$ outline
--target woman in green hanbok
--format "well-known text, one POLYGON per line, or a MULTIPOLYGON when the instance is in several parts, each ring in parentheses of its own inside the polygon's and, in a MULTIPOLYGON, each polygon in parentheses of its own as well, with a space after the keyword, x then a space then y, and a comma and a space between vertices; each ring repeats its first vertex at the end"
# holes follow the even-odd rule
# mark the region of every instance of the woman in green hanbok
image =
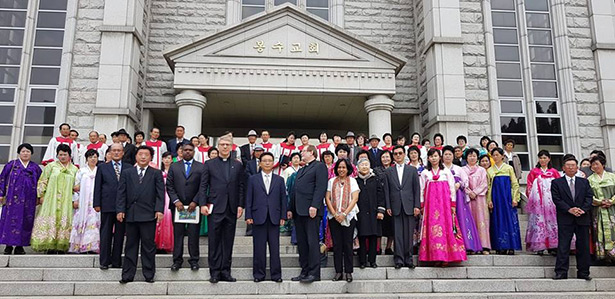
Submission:
POLYGON ((588 179, 592 188, 594 194, 593 201, 593 217, 594 239, 596 246, 596 256, 598 260, 605 260, 611 262, 615 262, 615 205, 615 174, 605 171, 606 159, 599 155, 591 158, 591 167, 594 172, 588 179))
POLYGON ((58 146, 56 150, 57 160, 49 164, 44 168, 43 173, 38 182, 38 195, 41 206, 35 218, 31 242, 31 246, 33 250, 41 252, 54 253, 65 253, 69 248, 69 244, 72 226, 73 210, 73 205, 72 201, 74 184, 78 168, 71 163, 71 150, 69 146, 63 144, 58 146))

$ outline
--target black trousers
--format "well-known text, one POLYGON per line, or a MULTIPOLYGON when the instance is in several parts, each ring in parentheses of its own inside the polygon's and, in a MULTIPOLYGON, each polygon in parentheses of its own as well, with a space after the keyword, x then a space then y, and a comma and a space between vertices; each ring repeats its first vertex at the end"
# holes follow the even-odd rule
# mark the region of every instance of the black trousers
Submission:
POLYGON ((334 257, 334 264, 336 273, 353 273, 353 235, 356 224, 356 220, 351 220, 349 227, 342 226, 339 222, 334 219, 329 219, 330 230, 333 243, 334 257))
POLYGON ((118 222, 117 217, 115 212, 104 212, 99 214, 101 218, 100 235, 100 266, 110 266, 118 268, 122 266, 122 254, 126 229, 126 224, 123 222, 118 222))
POLYGON ((300 265, 301 269, 301 275, 305 276, 309 275, 313 275, 315 278, 320 279, 320 255, 319 232, 321 217, 319 216, 312 218, 308 216, 295 216, 295 224, 300 265))
POLYGON ((589 276, 591 260, 589 244, 589 234, 590 226, 583 226, 572 224, 574 225, 558 225, 558 244, 555 273, 559 275, 563 275, 567 276, 569 267, 569 257, 570 247, 573 236, 576 235, 576 250, 577 272, 577 276, 589 276))
MULTIPOLYGON (((173 263, 182 265, 183 261, 184 237, 186 231, 188 236, 188 249, 190 256, 188 261, 190 265, 197 264, 199 260, 200 254, 199 244, 200 230, 200 224, 194 224, 174 223, 173 226, 174 239, 173 258, 173 263)), ((173 220, 174 218, 175 210, 172 210, 173 220)))
POLYGON ((280 234, 279 229, 279 225, 272 224, 269 215, 263 225, 252 225, 253 247, 253 277, 256 279, 265 279, 266 273, 266 253, 267 245, 269 246, 270 264, 271 279, 276 280, 281 278, 280 242, 279 240, 280 234))
POLYGON ((372 236, 359 236, 359 240, 360 246, 358 251, 358 255, 360 264, 366 264, 366 260, 372 264, 376 263, 377 243, 378 236, 374 235, 372 236))
POLYGON ((127 237, 125 255, 125 260, 122 272, 122 279, 124 280, 133 281, 137 268, 137 260, 139 252, 139 246, 140 244, 141 263, 144 279, 153 279, 156 271, 155 261, 156 247, 155 241, 156 221, 140 222, 130 222, 126 223, 126 233, 127 237))
POLYGON ((211 278, 229 277, 230 275, 232 259, 232 253, 236 227, 237 219, 235 214, 230 213, 230 207, 227 207, 227 211, 219 214, 210 214, 208 217, 208 252, 209 250, 208 260, 210 271, 211 278))
POLYGON ((397 264, 408 265, 413 264, 412 254, 413 244, 413 236, 416 225, 416 217, 413 215, 406 215, 403 211, 398 215, 393 217, 394 231, 395 234, 394 239, 394 263, 397 264))

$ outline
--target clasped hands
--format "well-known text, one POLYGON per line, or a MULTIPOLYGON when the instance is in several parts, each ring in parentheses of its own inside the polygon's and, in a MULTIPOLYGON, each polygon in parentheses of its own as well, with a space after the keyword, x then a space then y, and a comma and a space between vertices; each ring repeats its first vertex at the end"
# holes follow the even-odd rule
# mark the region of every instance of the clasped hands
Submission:
POLYGON ((568 210, 569 213, 577 217, 581 216, 581 215, 585 214, 585 211, 577 207, 573 207, 568 210))

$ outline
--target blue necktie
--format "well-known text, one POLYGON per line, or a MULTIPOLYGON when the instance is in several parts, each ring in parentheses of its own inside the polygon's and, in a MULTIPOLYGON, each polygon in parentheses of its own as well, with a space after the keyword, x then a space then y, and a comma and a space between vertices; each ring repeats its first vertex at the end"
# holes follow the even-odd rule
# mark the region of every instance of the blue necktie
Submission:
POLYGON ((188 178, 191 168, 191 162, 185 162, 186 166, 187 166, 186 168, 185 177, 188 178))

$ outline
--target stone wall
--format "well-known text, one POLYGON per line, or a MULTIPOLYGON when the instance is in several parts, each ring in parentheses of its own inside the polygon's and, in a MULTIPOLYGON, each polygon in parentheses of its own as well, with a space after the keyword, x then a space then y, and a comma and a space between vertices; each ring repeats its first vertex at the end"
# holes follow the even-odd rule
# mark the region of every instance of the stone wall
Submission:
POLYGON ((148 57, 145 87, 145 103, 174 103, 173 74, 162 54, 167 50, 172 49, 190 42, 196 38, 210 34, 225 25, 226 0, 152 0, 151 8, 150 27, 148 46, 148 57))
POLYGON ((92 112, 96 102, 101 44, 101 33, 98 29, 103 20, 104 0, 81 0, 78 5, 76 30, 74 44, 72 48, 73 56, 68 95, 67 116, 66 121, 80 132, 82 139, 87 139, 87 132, 92 129, 94 121, 94 116, 92 112))
POLYGON ((581 143, 582 155, 587 156, 593 149, 600 149, 604 148, 604 142, 600 125, 600 109, 598 89, 596 69, 593 53, 591 49, 592 39, 589 17, 589 13, 587 0, 570 0, 566 2, 566 21, 568 29, 567 32, 569 40, 571 63, 574 83, 575 99, 577 103, 577 109, 579 120, 579 134, 581 137, 581 143))

